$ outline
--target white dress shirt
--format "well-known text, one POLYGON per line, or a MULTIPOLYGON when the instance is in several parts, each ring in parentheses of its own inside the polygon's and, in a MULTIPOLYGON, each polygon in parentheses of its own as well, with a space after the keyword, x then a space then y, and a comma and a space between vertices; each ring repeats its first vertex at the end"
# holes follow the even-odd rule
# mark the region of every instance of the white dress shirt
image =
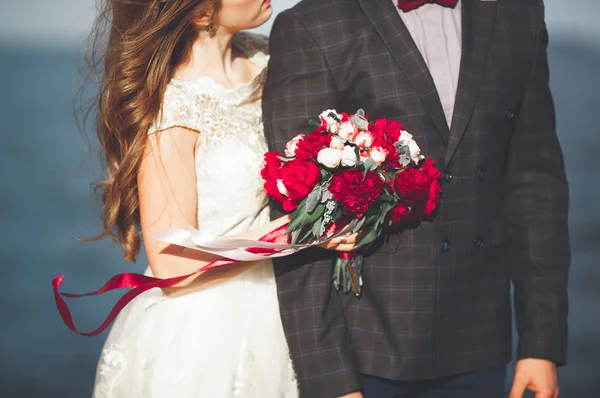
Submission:
MULTIPOLYGON (((397 8, 400 15, 428 67, 438 92, 448 125, 450 127, 454 109, 460 66, 462 44, 461 9, 461 1, 459 0, 455 8, 450 8, 432 3, 426 4, 414 10, 404 13, 397 8)), ((392 0, 396 7, 398 0, 392 0)))

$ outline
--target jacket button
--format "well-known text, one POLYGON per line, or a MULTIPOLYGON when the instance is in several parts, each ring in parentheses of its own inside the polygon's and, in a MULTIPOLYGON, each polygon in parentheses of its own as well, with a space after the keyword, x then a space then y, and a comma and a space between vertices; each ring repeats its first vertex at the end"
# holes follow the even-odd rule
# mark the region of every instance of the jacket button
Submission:
POLYGON ((441 243, 440 248, 442 252, 446 252, 450 251, 451 247, 451 245, 449 241, 447 240, 445 240, 441 243))
POLYGON ((477 178, 481 181, 483 181, 484 180, 486 176, 486 172, 484 167, 480 167, 477 171, 477 178))
POLYGON ((479 238, 475 241, 475 248, 480 249, 484 247, 484 243, 483 239, 479 238))
POLYGON ((453 177, 453 176, 450 172, 446 170, 443 174, 443 178, 444 182, 449 183, 452 181, 453 177))
POLYGON ((507 123, 512 124, 512 123, 515 118, 515 114, 513 110, 511 109, 507 109, 505 112, 505 119, 507 123))

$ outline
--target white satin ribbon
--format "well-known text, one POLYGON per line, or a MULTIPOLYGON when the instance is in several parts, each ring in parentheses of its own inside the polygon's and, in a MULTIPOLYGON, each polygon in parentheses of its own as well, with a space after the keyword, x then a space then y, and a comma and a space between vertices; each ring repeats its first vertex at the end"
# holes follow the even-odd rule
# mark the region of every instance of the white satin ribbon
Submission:
POLYGON ((240 261, 257 261, 269 258, 284 257, 313 246, 324 243, 349 232, 354 227, 354 222, 328 238, 321 239, 309 244, 279 244, 249 239, 243 239, 226 237, 208 236, 189 226, 188 230, 174 229, 167 229, 158 234, 154 239, 225 258, 240 261), (276 253, 270 254, 256 254, 248 252, 246 248, 254 248, 275 249, 280 250, 276 253))

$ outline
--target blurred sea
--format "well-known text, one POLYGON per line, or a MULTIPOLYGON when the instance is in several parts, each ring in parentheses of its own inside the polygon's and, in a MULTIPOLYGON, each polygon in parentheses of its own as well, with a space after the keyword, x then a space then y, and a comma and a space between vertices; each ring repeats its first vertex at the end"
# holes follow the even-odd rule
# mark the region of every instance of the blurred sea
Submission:
MULTIPOLYGON (((86 338, 71 333, 62 323, 55 308, 51 290, 51 278, 65 272, 64 291, 88 291, 98 287, 99 283, 118 272, 143 270, 146 262, 142 257, 136 265, 120 261, 120 248, 105 241, 87 244, 76 242, 75 237, 88 237, 99 231, 99 207, 90 191, 90 181, 99 175, 98 161, 86 162, 83 143, 72 116, 74 95, 80 83, 79 67, 81 58, 78 49, 33 51, 5 47, 0 49, 0 258, 3 282, 0 291, 0 396, 10 398, 77 398, 90 396, 96 362, 104 337, 86 338)), ((565 41, 553 41, 550 47, 552 86, 557 107, 558 128, 566 159, 571 188, 571 228, 573 259, 570 281, 571 324, 569 365, 561 371, 561 398, 600 398, 600 288, 600 268, 597 261, 600 256, 600 179, 596 173, 600 166, 600 131, 597 117, 600 112, 600 47, 565 41)), ((114 303, 115 295, 71 303, 76 323, 83 329, 93 328, 114 303)))

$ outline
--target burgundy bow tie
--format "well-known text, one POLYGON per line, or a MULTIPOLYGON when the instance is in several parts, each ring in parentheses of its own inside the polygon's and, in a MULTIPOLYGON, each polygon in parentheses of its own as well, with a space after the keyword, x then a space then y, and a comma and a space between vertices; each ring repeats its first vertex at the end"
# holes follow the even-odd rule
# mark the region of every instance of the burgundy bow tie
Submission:
POLYGON ((458 1, 459 0, 398 0, 398 7, 401 11, 406 12, 413 10, 427 3, 436 3, 442 6, 449 7, 455 7, 458 1))

